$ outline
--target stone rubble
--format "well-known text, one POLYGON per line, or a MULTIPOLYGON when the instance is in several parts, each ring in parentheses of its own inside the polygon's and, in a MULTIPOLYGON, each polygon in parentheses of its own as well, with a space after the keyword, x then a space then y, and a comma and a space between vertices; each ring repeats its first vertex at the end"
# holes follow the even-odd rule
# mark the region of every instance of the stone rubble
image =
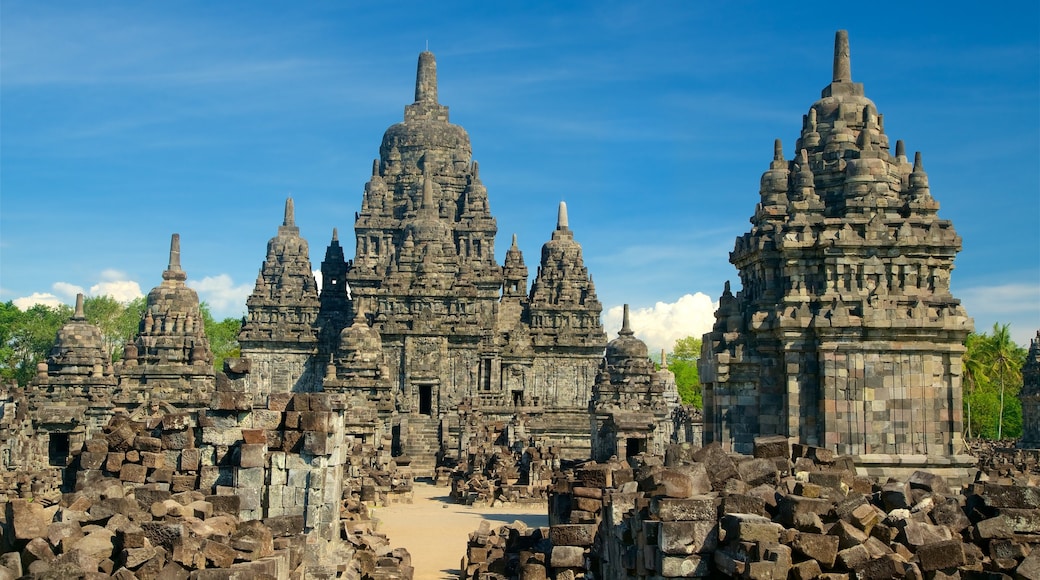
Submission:
POLYGON ((958 490, 937 473, 919 470, 903 481, 857 474, 852 459, 820 448, 789 443, 785 437, 756 438, 752 456, 723 451, 718 442, 701 448, 673 444, 664 456, 646 454, 631 458, 630 462, 589 463, 556 474, 549 501, 550 527, 529 529, 521 522, 495 529, 484 526, 469 536, 462 578, 517 578, 525 580, 552 578, 665 578, 712 577, 830 579, 1037 577, 1040 567, 1040 497, 1035 459, 1028 462, 1030 473, 1004 467, 1005 476, 984 473, 958 490))

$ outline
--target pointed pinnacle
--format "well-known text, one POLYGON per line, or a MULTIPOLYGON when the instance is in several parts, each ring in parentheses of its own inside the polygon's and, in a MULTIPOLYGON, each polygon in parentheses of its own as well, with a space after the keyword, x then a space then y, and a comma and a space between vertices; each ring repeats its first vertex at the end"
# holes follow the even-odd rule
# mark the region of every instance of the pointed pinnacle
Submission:
POLYGON ((433 53, 428 51, 424 51, 419 55, 416 80, 415 97, 415 102, 422 102, 437 103, 437 89, 436 62, 433 53))
POLYGON ((835 43, 833 65, 833 82, 852 82, 849 40, 847 30, 837 30, 835 37, 835 43))
POLYGON ((178 233, 173 233, 171 239, 170 251, 169 255, 168 270, 173 271, 181 271, 180 252, 180 238, 178 233))
POLYGON ((77 293, 76 298, 75 309, 73 317, 72 316, 73 320, 80 320, 85 319, 84 308, 84 293, 77 293))
POLYGON ((333 229, 332 236, 332 241, 334 242, 338 241, 338 229, 334 227, 333 229))
POLYGON ((915 152, 913 171, 915 172, 924 171, 922 159, 922 155, 920 151, 915 152))
POLYGON ((295 226, 294 213, 294 203, 293 198, 290 197, 286 199, 284 215, 283 226, 295 226))
POLYGON ((783 161, 783 149, 781 139, 777 138, 774 143, 774 161, 783 161))
POLYGON ((557 230, 568 229, 569 225, 568 220, 567 207, 565 202, 561 201, 559 205, 558 213, 558 217, 557 230))
POLYGON ((515 234, 512 234, 512 241, 511 248, 517 248, 517 234, 513 233, 515 234))
POLYGON ((619 335, 624 336, 630 336, 634 334, 630 327, 629 310, 629 305, 624 303, 623 308, 623 321, 622 328, 619 332, 619 335))

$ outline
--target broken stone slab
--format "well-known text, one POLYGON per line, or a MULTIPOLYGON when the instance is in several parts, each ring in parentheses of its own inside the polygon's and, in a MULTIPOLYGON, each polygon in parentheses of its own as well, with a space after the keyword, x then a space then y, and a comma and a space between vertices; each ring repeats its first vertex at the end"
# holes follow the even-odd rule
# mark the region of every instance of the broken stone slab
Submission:
POLYGON ((663 497, 653 498, 650 503, 650 513, 662 521, 708 520, 713 521, 717 518, 718 499, 710 496, 696 496, 688 498, 671 498, 663 497))
POLYGON ((955 568, 966 564, 966 557, 962 542, 955 539, 951 539, 922 545, 917 547, 916 554, 921 570, 928 572, 942 569, 955 568))
POLYGON ((838 537, 820 534, 808 533, 798 533, 791 545, 793 549, 808 558, 818 561, 823 568, 833 568, 837 556, 839 543, 838 537))

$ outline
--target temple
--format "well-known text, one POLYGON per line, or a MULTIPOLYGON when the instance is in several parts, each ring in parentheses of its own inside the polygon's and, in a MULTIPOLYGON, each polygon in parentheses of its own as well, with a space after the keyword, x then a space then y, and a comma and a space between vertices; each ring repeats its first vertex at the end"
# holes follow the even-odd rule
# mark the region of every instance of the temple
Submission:
POLYGON ((962 241, 948 220, 939 219, 920 153, 910 161, 900 140, 892 151, 882 115, 852 78, 848 34, 839 30, 835 41, 833 79, 803 118, 801 132, 788 161, 777 139, 769 169, 762 175, 759 202, 751 219, 751 230, 737 238, 730 260, 738 268, 742 289, 734 295, 726 283, 713 330, 705 336, 700 368, 705 408, 705 442, 717 441, 733 451, 751 452, 756 436, 780 435, 854 457, 861 470, 925 467, 957 469, 972 462, 963 454, 961 368, 964 339, 974 326, 959 301, 950 294, 950 274, 962 241))

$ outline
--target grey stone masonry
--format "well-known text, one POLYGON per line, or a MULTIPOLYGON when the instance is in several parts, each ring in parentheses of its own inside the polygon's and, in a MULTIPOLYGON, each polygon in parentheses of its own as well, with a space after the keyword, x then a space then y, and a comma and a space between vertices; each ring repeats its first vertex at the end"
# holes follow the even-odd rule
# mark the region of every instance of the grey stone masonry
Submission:
POLYGON ((180 264, 180 239, 178 234, 172 234, 168 268, 162 274, 163 282, 150 291, 146 299, 146 308, 135 340, 125 348, 122 364, 118 372, 121 392, 118 401, 134 406, 144 401, 161 401, 179 405, 204 405, 214 387, 213 357, 205 330, 197 293, 185 284, 187 276, 180 264))
POLYGON ((254 291, 247 300, 247 314, 239 338, 242 355, 251 361, 250 391, 260 394, 273 392, 308 391, 318 390, 320 379, 312 359, 318 348, 318 338, 315 326, 320 307, 317 285, 312 272, 307 241, 300 236, 299 228, 295 225, 294 202, 290 197, 286 202, 284 221, 267 245, 267 255, 258 275, 254 291))
POLYGON ((750 452, 755 436, 780 435, 856 457, 857 465, 954 466, 971 461, 962 455, 961 345, 973 326, 960 302, 950 294, 950 274, 962 241, 949 221, 939 218, 919 152, 911 163, 900 140, 892 152, 882 116, 861 85, 852 81, 847 32, 836 34, 833 80, 803 118, 802 131, 788 162, 777 139, 773 159, 761 180, 760 197, 749 232, 737 238, 730 260, 738 269, 743 290, 734 295, 726 284, 713 330, 705 336, 700 368, 704 389, 706 442, 717 441, 731 451, 750 452))
MULTIPOLYGON (((465 401, 494 419, 509 420, 521 407, 531 412, 532 435, 569 443, 583 457, 588 451, 587 404, 606 340, 599 319, 601 307, 561 205, 561 223, 544 249, 538 279, 528 295, 526 266, 514 239, 503 267, 496 262, 494 247, 497 225, 465 130, 449 122, 448 108, 437 101, 436 61, 430 52, 419 55, 414 103, 406 106, 404 120, 386 131, 355 221, 356 253, 346 275, 354 309, 365 312, 381 339, 390 376, 380 379, 391 385, 398 417, 393 420, 398 452, 408 457, 415 472, 432 471, 434 456, 458 440, 460 421, 455 410, 465 401)), ((351 374, 338 353, 332 361, 340 378, 351 374)))
POLYGON ((678 405, 678 394, 674 376, 666 370, 658 374, 649 358, 646 344, 634 336, 629 321, 629 309, 627 303, 624 307, 623 324, 618 337, 608 343, 589 406, 592 435, 592 460, 604 463, 614 457, 622 461, 641 453, 663 455, 667 445, 673 442, 674 425, 671 418, 678 405))
POLYGON ((33 413, 26 415, 27 422, 24 426, 28 430, 21 439, 24 446, 20 453, 11 453, 13 462, 3 467, 30 470, 44 469, 49 466, 65 467, 71 458, 72 451, 79 448, 90 434, 101 430, 113 413, 112 398, 117 382, 110 355, 105 351, 102 335, 98 327, 88 322, 84 314, 84 295, 78 293, 73 317, 57 332, 54 343, 45 362, 38 364, 37 375, 28 391, 28 405, 33 413))
POLYGON ((1020 394, 1022 406, 1023 434, 1018 446, 1028 449, 1040 449, 1040 331, 1037 331, 1036 337, 1031 340, 1025 362, 1021 369, 1023 384, 1020 394))

